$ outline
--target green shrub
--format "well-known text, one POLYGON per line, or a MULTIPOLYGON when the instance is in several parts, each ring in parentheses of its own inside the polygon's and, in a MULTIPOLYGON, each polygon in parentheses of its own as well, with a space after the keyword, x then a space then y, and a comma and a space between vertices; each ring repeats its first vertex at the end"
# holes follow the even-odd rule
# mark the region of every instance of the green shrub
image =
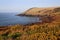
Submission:
POLYGON ((18 32, 16 33, 11 35, 12 38, 14 39, 21 36, 22 34, 18 32))

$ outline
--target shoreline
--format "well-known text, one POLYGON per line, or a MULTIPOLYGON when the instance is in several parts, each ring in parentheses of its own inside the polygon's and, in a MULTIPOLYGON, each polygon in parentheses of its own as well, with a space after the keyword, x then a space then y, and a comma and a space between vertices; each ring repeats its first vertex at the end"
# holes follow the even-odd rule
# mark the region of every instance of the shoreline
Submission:
MULTIPOLYGON (((19 14, 21 15, 17 15, 15 16, 20 16, 31 17, 37 17, 41 18, 42 22, 37 22, 25 24, 19 24, 20 25, 28 25, 41 23, 49 23, 55 20, 53 18, 51 15, 47 15, 41 16, 43 15, 39 16, 41 15, 29 15, 19 14)), ((3 25, 1 26, 6 26, 17 25, 17 24, 11 24, 7 25, 3 25)))
POLYGON ((29 15, 23 14, 19 14, 15 16, 21 16, 32 17, 42 17, 42 15, 29 15))

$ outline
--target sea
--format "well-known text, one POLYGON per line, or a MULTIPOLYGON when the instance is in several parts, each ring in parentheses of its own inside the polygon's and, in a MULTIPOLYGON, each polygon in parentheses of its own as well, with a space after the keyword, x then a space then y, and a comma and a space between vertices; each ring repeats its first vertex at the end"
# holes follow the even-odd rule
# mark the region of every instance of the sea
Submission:
POLYGON ((40 18, 36 17, 32 17, 22 16, 15 16, 20 13, 0 13, 0 26, 4 26, 13 25, 20 24, 25 25, 31 23, 33 23, 41 21, 40 18))

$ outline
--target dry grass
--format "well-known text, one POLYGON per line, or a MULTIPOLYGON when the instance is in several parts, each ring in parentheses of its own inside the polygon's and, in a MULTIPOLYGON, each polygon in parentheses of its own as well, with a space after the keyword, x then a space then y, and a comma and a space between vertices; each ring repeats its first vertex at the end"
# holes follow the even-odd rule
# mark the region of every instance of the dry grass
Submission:
POLYGON ((60 23, 44 23, 44 24, 35 24, 30 26, 30 25, 27 25, 27 26, 22 26, 22 25, 13 25, 13 26, 9 26, 7 30, 4 29, 5 31, 2 30, 1 31, 0 30, 1 34, 0 34, 0 40, 60 40, 60 23), (1 31, 2 31, 2 32, 1 31))
POLYGON ((41 8, 33 7, 35 8, 31 8, 21 14, 17 14, 20 15, 41 15, 39 16, 44 15, 53 15, 51 14, 55 15, 53 14, 60 14, 60 8, 60 7, 56 7, 46 8, 41 8), (59 13, 58 13, 58 12, 59 12, 59 13))

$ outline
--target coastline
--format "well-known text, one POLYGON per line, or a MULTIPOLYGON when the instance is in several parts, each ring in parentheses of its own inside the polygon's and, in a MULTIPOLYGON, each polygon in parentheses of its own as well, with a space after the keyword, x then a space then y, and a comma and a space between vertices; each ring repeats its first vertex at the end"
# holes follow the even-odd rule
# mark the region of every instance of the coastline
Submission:
POLYGON ((20 14, 16 16, 21 16, 34 17, 41 17, 42 21, 43 22, 38 22, 24 25, 17 24, 15 25, 1 26, 0 27, 0 39, 4 40, 2 39, 11 40, 38 40, 36 39, 42 40, 46 40, 44 39, 49 40, 60 40, 60 18, 59 20, 60 16, 60 14, 59 16, 60 12, 56 12, 58 13, 55 13, 47 15, 40 15, 42 16, 38 15, 30 15, 20 14))

